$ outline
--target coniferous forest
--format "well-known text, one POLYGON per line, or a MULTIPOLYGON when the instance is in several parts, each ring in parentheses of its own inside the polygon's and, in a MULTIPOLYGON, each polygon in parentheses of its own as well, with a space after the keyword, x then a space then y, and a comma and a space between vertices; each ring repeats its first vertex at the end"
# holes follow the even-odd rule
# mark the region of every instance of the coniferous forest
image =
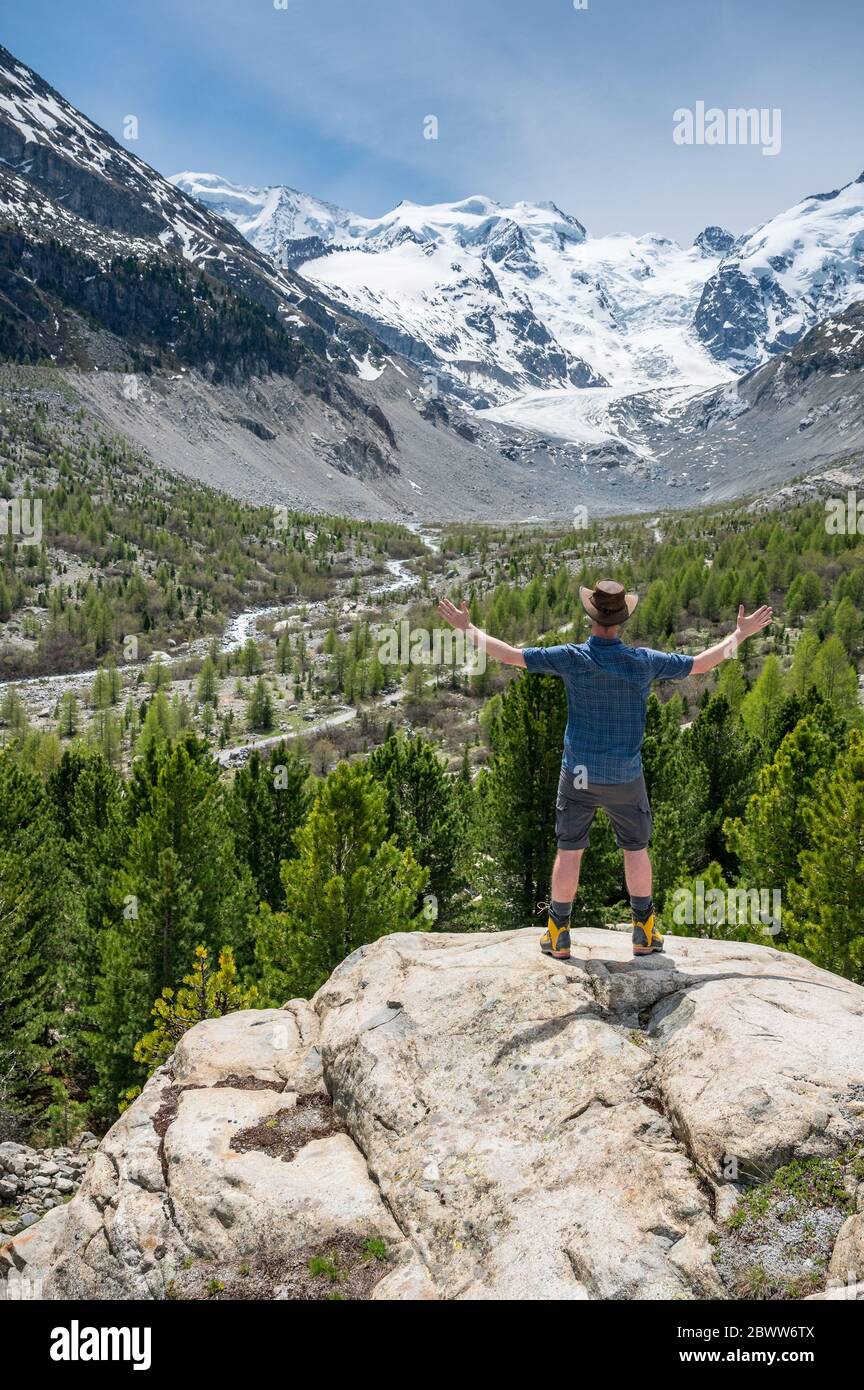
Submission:
MULTIPOLYGON (((654 817, 655 900, 669 931, 675 892, 687 887, 696 898, 764 887, 781 894, 780 920, 743 927, 710 909, 683 931, 760 940, 859 981, 864 978, 861 888, 864 829, 864 728, 858 678, 864 644, 862 538, 828 523, 819 499, 640 520, 602 520, 580 528, 439 527, 433 539, 394 525, 259 510, 153 470, 126 444, 98 432, 72 403, 49 425, 38 395, 13 396, 2 420, 6 496, 28 490, 42 501, 42 537, 20 545, 7 536, 1 570, 4 683, 0 700, 0 1123, 3 1133, 59 1142, 77 1126, 107 1127, 190 1023, 217 1012, 311 995, 350 951, 388 931, 472 932, 531 924, 548 891, 565 697, 555 678, 390 657, 380 636, 406 620, 412 630, 435 629, 440 594, 467 600, 475 623, 511 643, 578 641, 585 633, 577 586, 609 571, 642 596, 627 641, 695 652, 732 628, 738 605, 774 604, 772 629, 712 674, 652 694, 643 757, 654 817), (262 623, 230 646, 218 639, 231 617, 253 607, 262 623)), ((575 908, 580 924, 614 923, 627 913, 621 861, 608 821, 597 817, 575 908)))

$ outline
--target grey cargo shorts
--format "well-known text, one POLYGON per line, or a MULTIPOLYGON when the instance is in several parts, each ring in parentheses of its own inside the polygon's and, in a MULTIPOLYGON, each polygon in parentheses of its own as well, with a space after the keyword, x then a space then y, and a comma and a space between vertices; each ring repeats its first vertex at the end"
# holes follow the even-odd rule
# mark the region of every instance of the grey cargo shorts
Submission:
POLYGON ((578 850, 588 847, 591 825, 597 810, 602 808, 611 820, 618 848, 626 850, 638 850, 647 847, 651 837, 652 816, 643 774, 629 783, 597 785, 575 787, 572 772, 562 770, 559 782, 556 805, 556 832, 558 848, 564 850, 578 850))

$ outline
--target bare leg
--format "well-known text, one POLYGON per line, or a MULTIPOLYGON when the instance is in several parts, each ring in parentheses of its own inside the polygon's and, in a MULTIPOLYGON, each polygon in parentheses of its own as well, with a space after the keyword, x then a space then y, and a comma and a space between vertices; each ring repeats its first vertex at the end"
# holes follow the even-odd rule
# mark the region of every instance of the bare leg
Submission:
POLYGON ((633 897, 648 898, 652 896, 652 866, 647 849, 623 851, 624 859, 625 878, 629 894, 633 897))
POLYGON ((575 896, 579 882, 581 863, 584 850, 559 850, 556 857, 552 875, 551 894, 553 900, 557 902, 570 902, 575 896))

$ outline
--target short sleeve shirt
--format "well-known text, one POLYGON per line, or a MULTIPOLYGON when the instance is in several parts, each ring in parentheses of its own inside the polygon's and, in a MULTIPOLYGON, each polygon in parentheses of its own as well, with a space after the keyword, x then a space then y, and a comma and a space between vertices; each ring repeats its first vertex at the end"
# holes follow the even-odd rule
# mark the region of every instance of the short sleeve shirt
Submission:
POLYGON ((642 774, 641 750, 645 729, 648 696, 654 680, 682 680, 692 672, 693 656, 625 645, 620 637, 608 638, 591 635, 585 643, 523 649, 527 671, 559 676, 564 682, 567 696, 568 716, 561 768, 572 773, 583 767, 589 783, 602 785, 631 782, 642 774))

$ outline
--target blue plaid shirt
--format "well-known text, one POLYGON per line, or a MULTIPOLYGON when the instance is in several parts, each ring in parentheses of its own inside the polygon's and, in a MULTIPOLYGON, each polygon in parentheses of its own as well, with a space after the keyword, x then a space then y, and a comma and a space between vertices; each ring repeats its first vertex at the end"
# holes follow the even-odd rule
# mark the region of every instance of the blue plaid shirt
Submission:
POLYGON ((685 678, 691 673, 694 657, 625 645, 620 637, 609 638, 591 635, 585 643, 523 649, 527 671, 560 676, 564 680, 569 708, 561 769, 572 772, 584 766, 588 784, 620 784, 635 780, 642 773, 641 748, 644 737, 648 696, 653 680, 685 678))

